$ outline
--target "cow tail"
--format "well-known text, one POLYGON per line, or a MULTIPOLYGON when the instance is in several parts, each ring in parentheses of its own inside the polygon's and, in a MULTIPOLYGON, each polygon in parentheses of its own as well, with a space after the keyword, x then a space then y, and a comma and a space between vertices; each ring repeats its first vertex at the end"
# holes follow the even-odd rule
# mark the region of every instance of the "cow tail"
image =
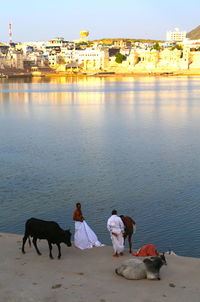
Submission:
POLYGON ((29 245, 30 249, 31 247, 31 242, 30 237, 28 237, 29 245))

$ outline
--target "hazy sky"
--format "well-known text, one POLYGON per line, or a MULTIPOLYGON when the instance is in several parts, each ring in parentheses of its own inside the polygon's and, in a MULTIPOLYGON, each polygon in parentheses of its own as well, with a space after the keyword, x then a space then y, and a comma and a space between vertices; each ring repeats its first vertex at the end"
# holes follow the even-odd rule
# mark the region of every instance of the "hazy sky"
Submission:
POLYGON ((0 41, 4 42, 8 42, 8 25, 11 21, 13 28, 13 41, 17 42, 22 41, 45 40, 49 40, 55 37, 63 37, 67 40, 71 40, 78 39, 80 30, 87 29, 90 33, 89 40, 105 38, 141 38, 166 39, 166 31, 176 27, 187 32, 200 25, 200 19, 199 15, 200 7, 200 0, 194 0, 189 1, 177 0, 160 1, 156 0, 141 0, 137 1, 133 0, 92 0, 35 0, 31 1, 19 0, 0 0, 0 41))

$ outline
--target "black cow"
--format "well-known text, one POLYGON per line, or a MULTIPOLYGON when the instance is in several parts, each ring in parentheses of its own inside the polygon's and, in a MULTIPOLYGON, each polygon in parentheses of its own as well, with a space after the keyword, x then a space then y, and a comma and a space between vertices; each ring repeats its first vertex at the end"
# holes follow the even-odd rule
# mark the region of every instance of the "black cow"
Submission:
POLYGON ((22 251, 24 254, 25 252, 24 248, 27 238, 29 239, 29 244, 31 243, 30 241, 30 237, 33 237, 33 243, 38 254, 38 255, 42 255, 41 254, 37 246, 37 239, 45 239, 48 241, 49 249, 49 256, 52 260, 53 259, 52 252, 52 244, 56 244, 58 248, 58 259, 60 259, 61 255, 60 243, 64 243, 68 245, 66 246, 71 246, 71 234, 69 230, 65 230, 61 229, 59 225, 55 222, 51 221, 46 221, 34 218, 31 218, 26 221, 25 228, 25 233, 23 238, 22 251))

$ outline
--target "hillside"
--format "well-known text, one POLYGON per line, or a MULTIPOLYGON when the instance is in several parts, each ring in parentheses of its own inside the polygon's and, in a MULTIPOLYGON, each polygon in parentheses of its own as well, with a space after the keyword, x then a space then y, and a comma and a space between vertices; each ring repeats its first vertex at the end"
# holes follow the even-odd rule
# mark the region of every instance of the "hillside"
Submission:
POLYGON ((200 39, 200 25, 198 26, 194 29, 191 31, 187 33, 186 37, 192 40, 195 40, 200 39))
POLYGON ((111 45, 115 42, 113 41, 119 41, 123 40, 125 42, 134 42, 149 43, 164 42, 160 40, 143 39, 135 39, 119 38, 104 38, 102 39, 97 39, 92 41, 95 42, 103 42, 104 44, 111 45))

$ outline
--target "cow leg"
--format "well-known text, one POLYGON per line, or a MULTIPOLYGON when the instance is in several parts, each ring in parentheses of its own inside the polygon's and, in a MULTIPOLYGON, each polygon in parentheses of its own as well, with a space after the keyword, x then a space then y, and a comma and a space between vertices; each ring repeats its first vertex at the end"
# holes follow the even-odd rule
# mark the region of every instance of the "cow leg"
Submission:
POLYGON ((50 241, 48 241, 49 249, 49 256, 52 260, 53 259, 52 252, 52 245, 50 241))
POLYGON ((24 248, 26 241, 28 237, 28 236, 26 233, 23 238, 22 250, 23 251, 21 252, 25 254, 25 249, 24 248))
POLYGON ((129 253, 132 253, 132 244, 131 239, 132 235, 128 235, 129 251, 129 253))
POLYGON ((59 251, 58 255, 58 259, 62 258, 61 257, 61 251, 60 244, 58 243, 56 244, 58 248, 58 253, 59 251))
POLYGON ((124 246, 125 248, 125 243, 127 236, 125 232, 123 236, 124 238, 124 246))
POLYGON ((33 243, 38 255, 42 255, 41 254, 37 246, 37 237, 33 237, 33 243))

